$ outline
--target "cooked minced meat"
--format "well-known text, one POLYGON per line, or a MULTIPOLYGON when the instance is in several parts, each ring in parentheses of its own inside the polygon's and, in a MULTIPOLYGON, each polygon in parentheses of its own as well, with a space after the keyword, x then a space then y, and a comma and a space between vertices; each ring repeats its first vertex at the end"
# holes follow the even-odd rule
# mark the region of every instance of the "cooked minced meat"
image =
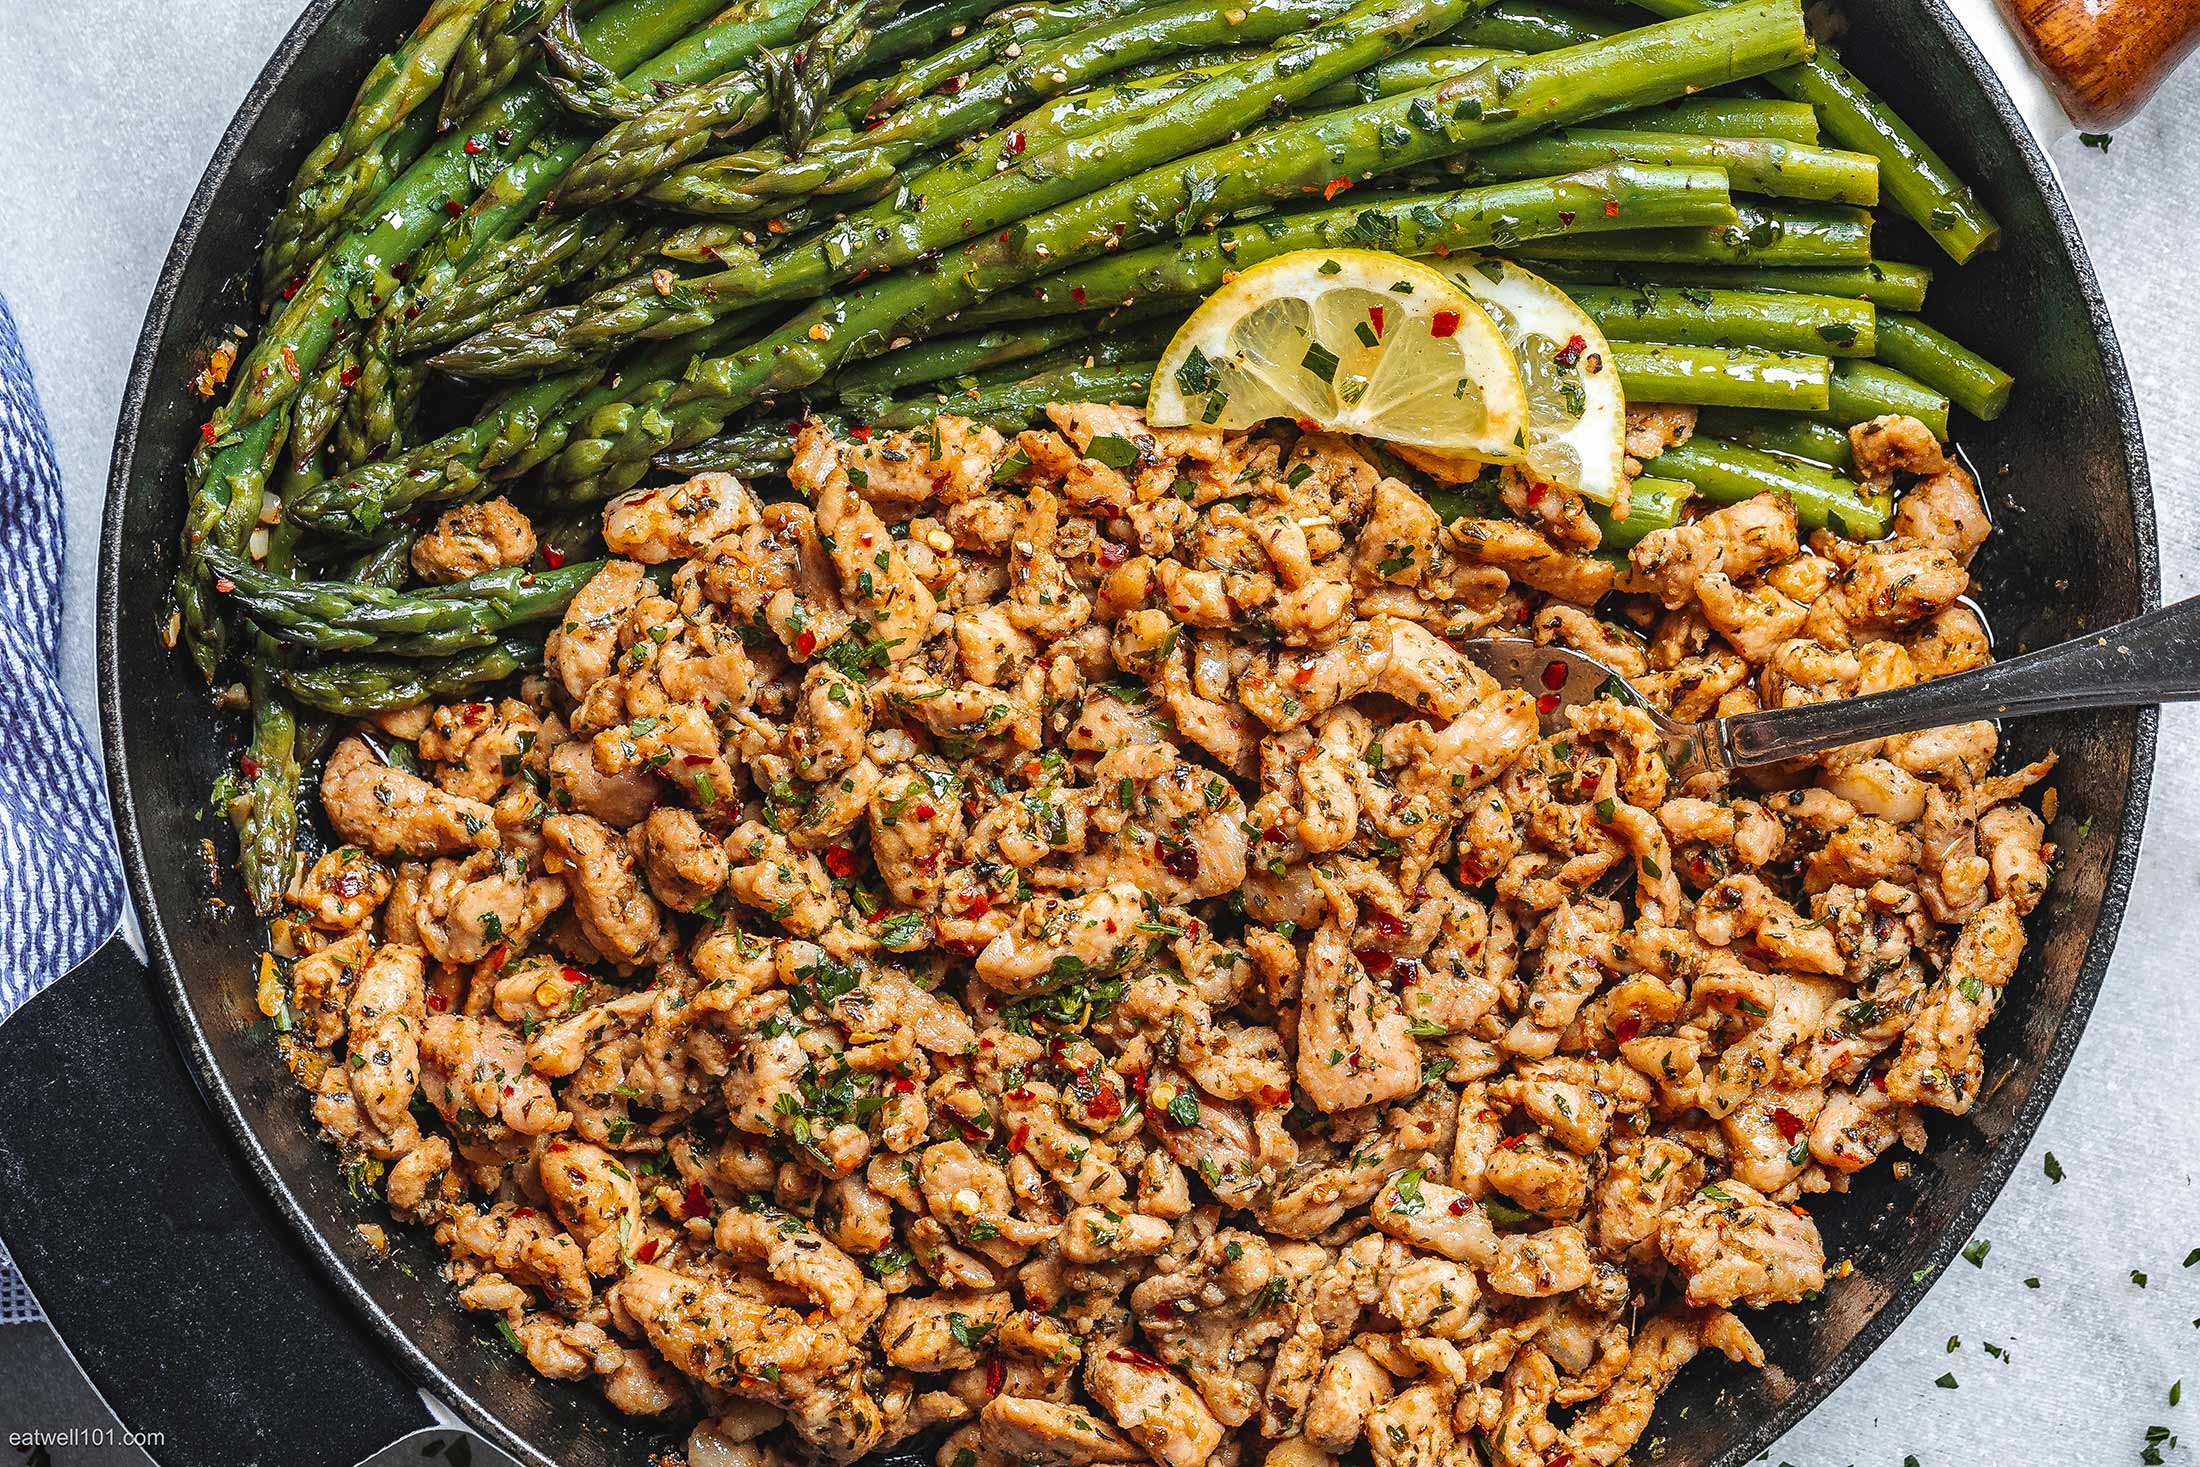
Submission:
MULTIPOLYGON (((1012 442, 963 421, 845 441, 807 425, 778 502, 721 473, 622 497, 604 513, 612 560, 579 595, 517 696, 443 705, 353 736, 330 759, 321 797, 347 848, 317 862, 294 890, 296 1060, 324 1127, 445 1249, 462 1304, 498 1317, 535 1368, 686 1429, 692 1467, 855 1457, 930 1430, 942 1465, 1331 1463, 1364 1441, 1378 1464, 1616 1462, 1635 1444, 1664 1385, 1701 1349, 1761 1360, 1736 1309, 1804 1299, 1829 1273, 1805 1200, 1923 1133, 1919 1108, 1965 1112, 1983 1080, 1979 1036, 2016 964, 2052 851, 2019 796, 2047 766, 1996 776, 1987 723, 1861 743, 1748 780, 1674 779, 1641 712, 1610 700, 1543 721, 1533 692, 1499 687, 1455 644, 1492 631, 1581 648, 1622 670, 1649 703, 1687 719, 1882 690, 1983 662, 1987 639, 1962 597, 1986 521, 1970 480, 1903 419, 1856 429, 1859 464, 1904 491, 1894 539, 1868 546, 1799 532, 1789 505, 1764 496, 1651 535, 1616 566, 1553 518, 1441 520, 1367 448, 1334 436, 1148 429, 1132 410, 1077 404, 1012 442), (418 774, 386 760, 392 729, 417 735, 418 774)), ((533 533, 496 500, 453 566, 510 559, 533 533)), ((1687 427, 1644 417, 1630 450, 1650 457, 1687 427)))

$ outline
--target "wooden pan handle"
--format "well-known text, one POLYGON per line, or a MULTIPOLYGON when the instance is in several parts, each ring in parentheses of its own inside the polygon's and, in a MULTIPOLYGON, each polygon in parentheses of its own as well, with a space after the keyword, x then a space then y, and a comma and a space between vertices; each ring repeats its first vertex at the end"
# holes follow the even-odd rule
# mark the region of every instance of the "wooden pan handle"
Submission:
POLYGON ((2200 40, 2200 0, 1998 0, 2071 118, 2082 128, 2106 130, 2135 113, 2200 40))

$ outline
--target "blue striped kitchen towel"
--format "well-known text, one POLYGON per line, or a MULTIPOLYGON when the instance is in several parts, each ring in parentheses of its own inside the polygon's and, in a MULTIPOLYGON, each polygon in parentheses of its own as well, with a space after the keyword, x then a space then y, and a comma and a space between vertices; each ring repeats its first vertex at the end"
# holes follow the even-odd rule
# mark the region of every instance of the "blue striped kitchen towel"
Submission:
MULTIPOLYGON (((7 732, 0 740, 0 1021, 97 949, 116 927, 123 899, 120 866, 95 753, 65 704, 57 676, 64 529, 61 481, 52 444, 12 315, 0 297, 0 728, 7 732)), ((0 1253, 0 1324, 36 1317, 32 1304, 0 1253)))

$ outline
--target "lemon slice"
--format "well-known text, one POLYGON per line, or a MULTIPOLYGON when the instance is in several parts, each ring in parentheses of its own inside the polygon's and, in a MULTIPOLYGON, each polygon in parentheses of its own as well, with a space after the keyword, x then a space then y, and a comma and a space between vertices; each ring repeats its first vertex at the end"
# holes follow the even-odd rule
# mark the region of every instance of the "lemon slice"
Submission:
POLYGON ((1491 258, 1451 257, 1437 265, 1438 272, 1473 295, 1495 321, 1518 364, 1528 404, 1528 433, 1524 467, 1539 480, 1573 490, 1589 500, 1611 504, 1622 482, 1625 432, 1625 398, 1609 345, 1595 323, 1554 284, 1512 262, 1491 258))
POLYGON ((1206 425, 1236 430, 1277 418, 1294 419, 1303 427, 1351 433, 1467 459, 1496 462, 1521 458, 1528 421, 1527 401, 1513 356, 1492 320, 1468 294, 1423 263, 1382 252, 1344 249, 1289 252, 1248 268, 1206 301, 1178 331, 1161 358, 1148 401, 1147 420, 1157 426, 1206 425))

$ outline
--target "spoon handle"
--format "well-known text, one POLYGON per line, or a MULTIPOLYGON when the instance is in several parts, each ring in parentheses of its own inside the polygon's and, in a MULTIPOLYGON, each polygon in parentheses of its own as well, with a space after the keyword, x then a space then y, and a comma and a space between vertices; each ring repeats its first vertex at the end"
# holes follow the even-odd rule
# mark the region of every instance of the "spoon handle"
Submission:
POLYGON ((1846 744, 1958 723, 2102 707, 2119 707, 2200 699, 2200 596, 2179 602, 2094 633, 1970 671, 1864 697, 1742 714, 1709 722, 1704 733, 1732 766, 1754 766, 1826 751, 1846 744))

